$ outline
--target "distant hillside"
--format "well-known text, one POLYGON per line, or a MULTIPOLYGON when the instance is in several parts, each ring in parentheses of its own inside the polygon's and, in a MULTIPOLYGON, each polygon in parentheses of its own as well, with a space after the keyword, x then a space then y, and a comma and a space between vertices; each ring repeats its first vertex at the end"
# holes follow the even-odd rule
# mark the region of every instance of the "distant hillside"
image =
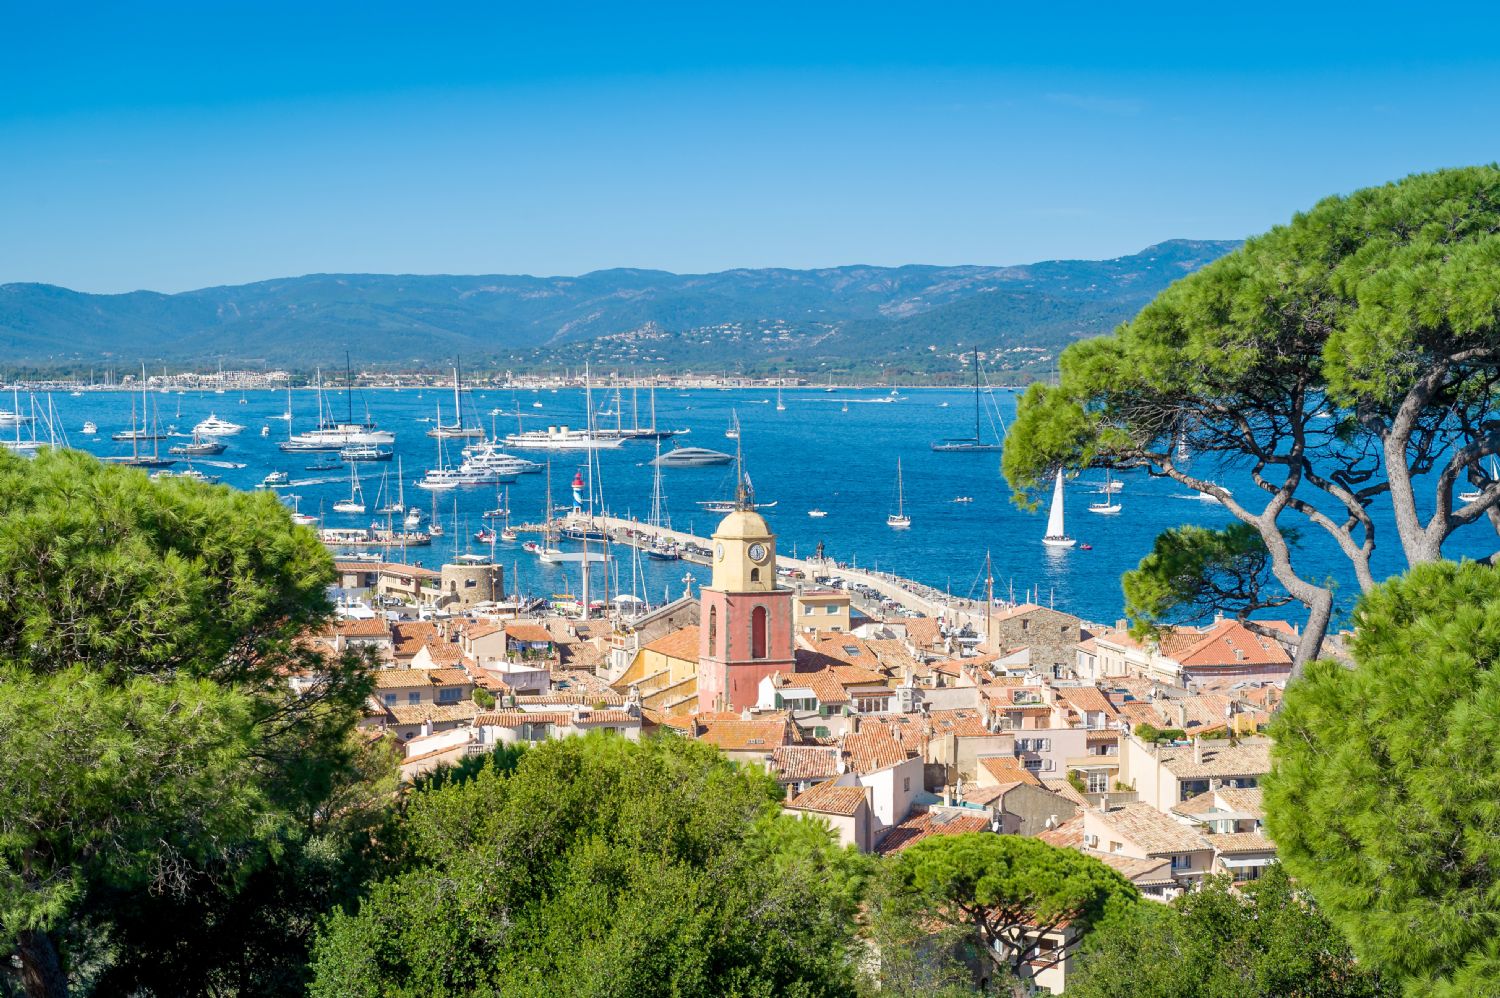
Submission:
POLYGON ((341 362, 348 348, 363 367, 436 367, 461 354, 466 366, 523 369, 593 362, 622 369, 789 370, 812 374, 851 370, 954 371, 956 354, 977 345, 990 357, 986 365, 1018 371, 1044 370, 1067 341, 1105 332, 1132 315, 1166 285, 1234 249, 1237 242, 1172 240, 1130 256, 1104 261, 1052 261, 1014 267, 852 266, 817 270, 735 270, 697 276, 621 268, 573 277, 371 275, 314 275, 171 294, 92 295, 40 284, 0 284, 0 364, 50 366, 151 363, 306 366, 341 362))

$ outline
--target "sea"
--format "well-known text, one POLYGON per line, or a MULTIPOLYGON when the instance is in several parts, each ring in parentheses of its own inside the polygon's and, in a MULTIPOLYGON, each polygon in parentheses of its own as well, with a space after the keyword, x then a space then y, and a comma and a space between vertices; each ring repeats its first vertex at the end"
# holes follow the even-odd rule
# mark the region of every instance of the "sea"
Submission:
MULTIPOLYGON (((997 599, 1040 602, 1100 623, 1113 624, 1122 614, 1121 574, 1139 563, 1161 531, 1182 524, 1220 525, 1232 520, 1227 511, 1169 480, 1125 470, 1117 515, 1090 514, 1105 475, 1090 469, 1068 480, 1065 489, 1066 530, 1080 545, 1064 549, 1044 546, 1047 499, 1034 511, 1017 506, 1000 470, 1000 452, 934 453, 933 441, 973 434, 975 397, 966 389, 782 389, 756 389, 667 389, 653 393, 657 426, 681 431, 674 443, 743 454, 744 466, 782 553, 808 558, 822 545, 826 556, 851 565, 895 573, 965 598, 983 598, 988 564, 997 599), (885 520, 898 507, 898 460, 908 529, 892 529, 885 520), (735 421, 741 429, 738 442, 725 436, 735 421)), ((432 568, 461 554, 489 554, 506 567, 508 590, 538 597, 580 591, 579 564, 545 565, 513 543, 480 544, 473 535, 491 522, 480 515, 508 499, 512 523, 539 522, 547 506, 547 474, 525 474, 512 484, 429 493, 413 485, 437 460, 437 441, 425 435, 441 407, 443 422, 452 422, 452 389, 325 391, 324 402, 336 417, 367 414, 395 435, 408 505, 418 504, 442 521, 447 532, 429 547, 408 549, 406 559, 432 568)), ((285 390, 147 395, 160 423, 186 434, 211 413, 245 426, 222 455, 193 465, 236 489, 254 489, 271 470, 287 471, 295 485, 277 493, 330 526, 361 527, 383 517, 333 513, 332 504, 352 492, 349 470, 308 471, 324 454, 285 454, 276 447, 288 434, 285 390)), ((580 470, 592 482, 599 510, 644 521, 652 510, 654 441, 634 441, 600 453, 592 476, 585 453, 551 454, 551 501, 558 510, 572 507, 571 482, 580 470)), ((585 393, 580 389, 477 388, 465 391, 466 418, 499 432, 587 424, 585 393)), ((91 390, 78 396, 54 394, 51 401, 70 446, 102 456, 128 454, 131 446, 108 438, 132 422, 131 394, 91 390), (99 425, 95 437, 79 432, 85 420, 99 425)), ((707 536, 721 517, 699 504, 734 496, 734 468, 730 465, 662 470, 666 510, 673 528, 707 536)), ((694 591, 709 577, 703 566, 636 558, 626 549, 614 552, 609 589, 657 603, 694 591)), ((1350 611, 1358 591, 1341 555, 1312 529, 1301 532, 1306 574, 1335 586, 1340 614, 1350 611)), ((647 390, 592 391, 598 425, 649 425, 651 399, 647 390)), ((397 491, 397 461, 358 464, 366 505, 371 511, 397 491)), ((1015 414, 1017 391, 989 390, 981 435, 995 441, 1015 414)), ((1388 510, 1377 509, 1377 577, 1401 570, 1388 510)), ((1451 556, 1483 557, 1493 551, 1494 535, 1481 522, 1448 545, 1451 556)), ((1194 465, 1193 472, 1249 496, 1255 489, 1243 468, 1194 465)), ((292 391, 293 432, 314 427, 318 405, 313 389, 292 391)), ((1295 604, 1270 615, 1298 621, 1304 614, 1295 604)), ((515 451, 516 455, 545 463, 547 452, 515 451)), ((453 460, 462 442, 444 441, 453 460)), ((601 586, 603 568, 594 568, 593 586, 601 586)))

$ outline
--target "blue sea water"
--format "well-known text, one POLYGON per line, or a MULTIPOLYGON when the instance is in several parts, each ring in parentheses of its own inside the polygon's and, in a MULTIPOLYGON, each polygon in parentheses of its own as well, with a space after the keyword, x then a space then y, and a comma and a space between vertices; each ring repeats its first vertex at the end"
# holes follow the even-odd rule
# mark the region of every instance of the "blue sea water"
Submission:
MULTIPOLYGON (((1089 514, 1102 474, 1091 470, 1070 481, 1066 490, 1067 531, 1092 550, 1044 547, 1046 509, 1019 510, 999 470, 1000 453, 934 453, 932 440, 973 433, 973 395, 961 389, 783 390, 784 411, 777 411, 775 389, 697 390, 657 390, 657 425, 690 431, 678 443, 734 452, 725 431, 737 413, 745 461, 759 501, 784 553, 809 556, 821 542, 831 558, 900 574, 963 596, 982 596, 986 557, 992 560, 997 597, 1032 598, 1104 623, 1121 614, 1120 574, 1138 563, 1161 530, 1184 523, 1223 524, 1232 518, 1217 504, 1198 500, 1176 482, 1125 471, 1118 516, 1089 514), (910 530, 892 530, 885 521, 896 506, 897 458, 902 466, 910 530), (807 516, 814 508, 828 511, 824 519, 807 516)), ((239 470, 197 465, 235 488, 251 489, 271 470, 288 470, 294 481, 319 480, 293 488, 305 513, 324 513, 327 526, 365 527, 376 517, 332 513, 332 503, 350 493, 348 470, 318 474, 302 470, 322 455, 284 454, 275 445, 286 436, 286 392, 254 391, 239 405, 239 394, 149 395, 161 421, 185 432, 211 413, 247 426, 214 461, 244 463, 239 470)), ((394 432, 406 482, 405 501, 433 510, 433 495, 411 485, 436 461, 436 442, 425 435, 439 402, 446 422, 452 419, 451 389, 356 391, 353 406, 394 432)), ((131 422, 131 397, 116 391, 53 396, 71 445, 101 455, 128 454, 130 446, 107 439, 131 422), (85 419, 99 424, 95 438, 78 432, 85 419)), ((645 519, 651 507, 653 443, 639 440, 600 454, 597 488, 609 513, 645 519)), ((487 522, 479 514, 498 504, 490 486, 437 493, 436 510, 448 531, 429 548, 411 548, 409 559, 433 567, 457 553, 490 553, 471 536, 487 522)), ((673 527, 710 534, 719 516, 702 511, 696 503, 733 496, 732 467, 665 468, 664 489, 673 527)), ((472 411, 520 411, 526 429, 586 422, 582 390, 472 390, 472 411)), ((653 602, 682 593, 686 574, 702 582, 708 569, 682 562, 640 561, 618 551, 612 589, 638 592, 653 602)), ((496 544, 495 555, 529 595, 579 590, 578 565, 543 565, 516 545, 496 544)), ((1350 571, 1328 541, 1304 530, 1306 574, 1333 581, 1346 612, 1356 592, 1350 571)), ((546 505, 546 477, 536 473, 508 486, 513 522, 539 521, 546 505)), ((558 507, 570 503, 570 481, 587 459, 577 454, 553 454, 552 493, 558 507)), ((374 510, 382 480, 394 491, 397 464, 360 464, 367 507, 374 510)), ((1377 577, 1401 570, 1387 511, 1377 510, 1383 547, 1377 549, 1377 577)), ((1242 470, 1195 467, 1194 471, 1248 496, 1255 488, 1242 470)), ((1449 555, 1488 555, 1482 523, 1450 543, 1449 555)), ((312 428, 317 410, 312 391, 293 392, 294 431, 312 428)), ((624 425, 631 426, 633 402, 645 424, 649 396, 626 389, 620 398, 624 425)), ((1014 416, 1015 393, 995 390, 996 407, 1005 421, 1014 416)), ((494 417, 499 433, 514 432, 519 421, 514 415, 494 417)), ((595 410, 614 406, 613 393, 594 392, 595 410)), ((336 415, 346 408, 342 393, 327 393, 336 415)), ((1279 615, 1298 620, 1301 609, 1292 605, 1279 615)), ((515 452, 532 460, 546 460, 543 452, 515 452)))

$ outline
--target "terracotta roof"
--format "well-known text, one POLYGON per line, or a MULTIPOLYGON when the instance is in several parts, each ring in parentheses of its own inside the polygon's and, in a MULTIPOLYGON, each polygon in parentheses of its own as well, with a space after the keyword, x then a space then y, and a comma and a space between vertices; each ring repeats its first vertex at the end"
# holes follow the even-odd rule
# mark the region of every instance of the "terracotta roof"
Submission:
POLYGON ((466 625, 463 629, 463 634, 471 640, 486 637, 498 633, 502 633, 505 629, 499 625, 489 622, 480 622, 474 624, 466 625))
POLYGON ((847 816, 852 816, 867 799, 867 792, 865 788, 856 786, 850 787, 837 786, 830 780, 813 787, 789 801, 784 806, 792 809, 847 816))
POLYGON ((462 669, 382 669, 373 672, 376 689, 426 688, 445 685, 461 685, 473 682, 462 669))
POLYGON ((550 673, 555 691, 562 692, 595 693, 607 696, 615 694, 612 688, 601 678, 589 670, 577 669, 553 668, 550 673))
POLYGON ((384 709, 401 725, 418 724, 428 720, 442 722, 470 720, 478 714, 478 707, 470 701, 461 701, 454 704, 442 704, 428 703, 389 706, 384 709))
POLYGON ((866 729, 843 735, 841 749, 849 755, 849 767, 858 774, 867 775, 900 764, 908 758, 908 752, 889 731, 882 727, 866 729))
POLYGON ((459 668, 452 668, 448 669, 438 669, 428 670, 433 685, 462 685, 472 683, 473 679, 465 669, 459 668))
POLYGON ((1260 815, 1264 814, 1263 793, 1261 787, 1249 788, 1228 788, 1222 787, 1214 791, 1222 802, 1236 812, 1249 813, 1260 815))
POLYGON ((1201 742, 1201 762, 1195 761, 1195 750, 1193 745, 1163 747, 1159 749, 1158 759, 1162 765, 1179 778, 1197 778, 1221 776, 1262 776, 1270 771, 1270 743, 1268 739, 1246 740, 1232 746, 1226 738, 1201 742))
POLYGON ((422 567, 400 563, 386 562, 371 562, 336 559, 334 563, 338 572, 375 572, 381 574, 406 575, 417 578, 440 578, 440 572, 422 567))
POLYGON ((1207 839, 1218 853, 1227 854, 1274 851, 1275 847, 1271 841, 1258 832, 1243 832, 1239 833, 1206 834, 1202 837, 1207 839))
POLYGON ((807 745, 777 746, 772 752, 772 768, 784 781, 823 780, 837 776, 839 772, 840 749, 835 746, 807 745))
POLYGON ((742 720, 737 716, 732 720, 715 720, 702 725, 704 729, 697 736, 699 740, 716 746, 725 751, 758 751, 770 755, 775 747, 788 743, 788 720, 783 715, 768 719, 742 720))
POLYGON ((1106 812, 1095 812, 1098 817, 1147 853, 1177 853, 1208 848, 1203 836, 1146 803, 1137 801, 1106 812))
POLYGON ((1083 843, 1083 828, 1084 818, 1081 812, 1051 828, 1038 833, 1036 838, 1048 844, 1061 848, 1081 848, 1083 843))
POLYGON ((845 687, 865 685, 887 685, 887 677, 882 673, 855 666, 841 665, 836 665, 829 667, 831 672, 841 685, 845 687))
POLYGON ((993 735, 985 725, 982 715, 977 709, 967 708, 959 708, 948 710, 933 710, 927 716, 933 726, 934 734, 941 735, 952 734, 962 737, 976 737, 993 735))
MULTIPOLYGON (((1159 645, 1161 654, 1177 661, 1184 667, 1279 665, 1290 666, 1291 659, 1286 650, 1278 641, 1255 633, 1238 621, 1226 618, 1205 629, 1177 628, 1162 636, 1159 645)), ((1283 631, 1290 637, 1294 633, 1290 624, 1280 621, 1259 623, 1283 631)))
POLYGON ((987 806, 991 804, 1009 790, 1023 784, 1018 781, 985 786, 973 785, 967 788, 961 796, 961 800, 983 806, 987 806))
POLYGON ((984 812, 966 813, 948 809, 937 811, 926 809, 912 814, 900 823, 891 827, 877 843, 876 852, 883 855, 899 852, 928 837, 936 835, 952 835, 989 831, 990 825, 988 814, 984 812))
POLYGON ((661 637, 644 646, 643 650, 648 650, 675 659, 689 661, 697 661, 699 657, 701 634, 699 625, 689 625, 661 637))
POLYGON ((1098 688, 1093 686, 1064 687, 1056 692, 1058 697, 1080 711, 1101 712, 1113 717, 1116 713, 1115 708, 1098 688))
POLYGON ((531 705, 573 705, 592 706, 600 703, 609 706, 622 706, 626 701, 626 696, 609 690, 599 692, 594 691, 572 692, 555 691, 537 695, 521 695, 516 698, 518 704, 531 705))
POLYGON ((1093 850, 1083 850, 1089 855, 1101 861, 1138 885, 1149 885, 1175 883, 1176 879, 1171 872, 1169 858, 1154 858, 1140 859, 1093 850))
POLYGON ((1168 723, 1162 711, 1158 710, 1155 703, 1148 701, 1131 701, 1120 704, 1118 708, 1119 715, 1129 723, 1132 727, 1144 724, 1161 729, 1175 726, 1168 723))
POLYGON ((530 712, 515 710, 485 712, 477 715, 474 720, 475 726, 517 727, 523 724, 534 723, 569 724, 572 719, 572 714, 565 711, 546 712, 542 711, 530 712))
POLYGON ((533 643, 555 643, 556 641, 551 632, 541 626, 508 622, 504 628, 507 638, 513 638, 518 641, 533 643))
POLYGON ((460 662, 464 659, 465 655, 461 647, 455 643, 445 640, 440 640, 426 645, 429 658, 436 664, 460 662))
POLYGON ((1020 760, 1010 756, 985 756, 978 759, 978 764, 1000 783, 1018 782, 1041 786, 1041 781, 1034 775, 1025 769, 1020 760))
POLYGON ((439 641, 439 633, 435 624, 429 621, 400 621, 394 623, 391 628, 394 640, 394 654, 398 657, 413 657, 423 646, 439 641))
POLYGON ((390 623, 382 618, 377 617, 365 619, 344 619, 335 626, 334 633, 347 638, 356 637, 375 637, 390 638, 390 623))
POLYGON ((937 644, 941 640, 940 622, 936 617, 908 618, 904 623, 909 640, 919 648, 929 648, 937 644))
POLYGON ((856 664, 868 667, 878 664, 878 657, 863 639, 851 634, 841 634, 816 641, 813 645, 813 651, 841 663, 848 664, 856 664))

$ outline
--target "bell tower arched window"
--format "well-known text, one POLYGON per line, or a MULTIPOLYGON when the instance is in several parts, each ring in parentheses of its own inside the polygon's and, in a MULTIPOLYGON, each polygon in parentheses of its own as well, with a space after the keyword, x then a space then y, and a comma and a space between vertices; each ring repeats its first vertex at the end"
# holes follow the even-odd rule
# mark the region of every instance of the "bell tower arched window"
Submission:
POLYGON ((751 643, 752 657, 758 659, 767 658, 768 636, 768 612, 766 606, 758 605, 753 610, 751 616, 751 643))
POLYGON ((710 655, 718 655, 717 636, 717 607, 711 607, 709 612, 708 629, 708 649, 710 655))

